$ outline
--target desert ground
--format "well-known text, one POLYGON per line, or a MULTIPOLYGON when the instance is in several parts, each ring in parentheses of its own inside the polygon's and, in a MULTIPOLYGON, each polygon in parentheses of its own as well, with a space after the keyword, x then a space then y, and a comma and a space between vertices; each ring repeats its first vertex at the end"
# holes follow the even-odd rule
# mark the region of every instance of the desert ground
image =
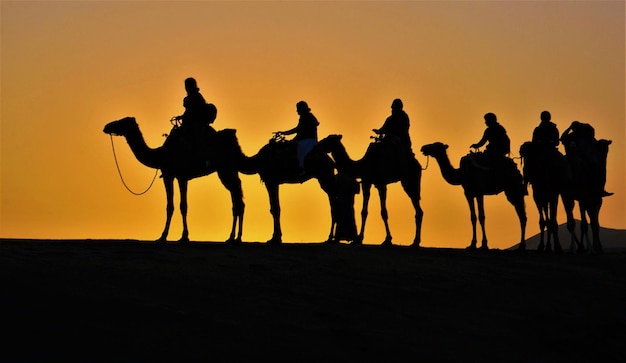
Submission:
POLYGON ((592 255, 539 253, 535 251, 518 252, 507 250, 473 251, 454 249, 305 244, 266 245, 258 242, 231 246, 212 242, 180 244, 127 240, 25 240, 0 239, 0 298, 3 336, 0 357, 1 362, 248 362, 265 361, 322 362, 615 362, 623 360, 626 350, 626 253, 618 250, 592 255))

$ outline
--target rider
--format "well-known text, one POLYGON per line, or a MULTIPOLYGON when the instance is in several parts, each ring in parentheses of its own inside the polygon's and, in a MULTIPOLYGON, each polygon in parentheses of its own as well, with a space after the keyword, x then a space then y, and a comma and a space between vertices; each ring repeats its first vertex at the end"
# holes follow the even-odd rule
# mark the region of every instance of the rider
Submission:
MULTIPOLYGON (((183 105, 185 109, 183 114, 174 118, 177 120, 182 120, 181 127, 183 138, 189 142, 192 154, 196 155, 201 154, 202 157, 207 157, 209 150, 209 139, 215 134, 215 130, 209 125, 215 121, 217 113, 215 105, 207 103, 201 93, 194 78, 190 77, 185 79, 184 84, 187 95, 183 98, 183 105)), ((208 160, 203 160, 208 168, 209 163, 208 160)))
POLYGON ((408 150, 412 153, 411 148, 411 142, 409 134, 410 121, 408 115, 403 109, 403 102, 399 99, 393 99, 391 106, 391 114, 385 121, 381 128, 377 129, 373 129, 373 132, 379 135, 384 135, 383 141, 384 140, 399 144, 402 148, 408 150))
POLYGON ((187 93, 183 100, 183 105, 185 109, 183 115, 177 116, 176 120, 182 120, 182 127, 202 125, 207 103, 200 92, 195 79, 190 77, 184 80, 185 89, 187 93))
MULTIPOLYGON (((536 146, 537 153, 539 156, 551 160, 549 161, 556 160, 558 154, 559 155, 557 148, 559 144, 559 132, 555 123, 551 122, 551 115, 549 111, 542 111, 540 115, 540 124, 534 129, 531 140, 532 144, 536 146)), ((526 190, 529 179, 525 172, 524 186, 526 190)))
POLYGON ((544 150, 553 150, 558 147, 559 143, 559 132, 557 127, 555 123, 551 122, 551 115, 549 111, 543 111, 540 115, 540 124, 534 129, 532 138, 532 142, 544 150))
POLYGON ((305 101, 299 101, 296 105, 296 110, 299 116, 298 125, 290 130, 274 132, 277 134, 281 134, 285 135, 296 134, 294 138, 297 144, 297 155, 300 168, 304 171, 304 160, 306 156, 313 148, 317 143, 318 136, 317 135, 317 127, 319 123, 315 116, 311 112, 311 110, 305 101))
POLYGON ((589 124, 577 121, 573 121, 569 127, 562 134, 560 139, 566 150, 566 154, 580 160, 586 160, 591 164, 593 168, 597 170, 600 177, 603 190, 602 197, 614 195, 610 192, 607 192, 604 188, 606 181, 606 156, 598 152, 597 147, 598 141, 595 137, 595 129, 589 124))
POLYGON ((510 140, 504 127, 497 121, 497 116, 493 113, 490 112, 484 115, 485 123, 487 127, 480 141, 470 146, 470 148, 480 148, 488 142, 484 153, 489 159, 493 161, 504 158, 510 153, 510 140))

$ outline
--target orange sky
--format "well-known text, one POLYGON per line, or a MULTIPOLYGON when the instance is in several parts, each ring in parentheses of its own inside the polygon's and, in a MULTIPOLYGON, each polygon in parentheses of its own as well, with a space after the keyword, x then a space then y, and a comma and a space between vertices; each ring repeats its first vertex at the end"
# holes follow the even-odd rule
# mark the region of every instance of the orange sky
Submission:
MULTIPOLYGON (((165 219, 165 196, 160 178, 146 195, 138 197, 125 191, 115 169, 109 137, 101 132, 107 122, 127 116, 135 116, 150 147, 159 147, 170 128, 169 117, 182 113, 183 79, 195 76, 205 98, 219 108, 216 128, 235 128, 244 152, 252 156, 268 141, 273 131, 288 129, 296 125, 295 102, 306 99, 320 123, 319 136, 340 133, 352 158, 361 158, 370 140, 371 129, 382 125, 394 97, 401 98, 411 119, 411 136, 418 159, 425 165, 426 159, 418 150, 424 144, 440 140, 450 145, 448 152, 454 165, 483 134, 483 113, 494 112, 510 135, 514 157, 521 143, 529 139, 543 109, 550 111, 561 132, 575 119, 593 124, 598 138, 613 139, 609 155, 607 189, 616 194, 605 200, 600 216, 603 227, 626 229, 625 148, 625 9, 623 1, 544 1, 266 2, 151 2, 54 2, 1 1, 1 203, 0 238, 74 238, 157 239, 165 219)), ((461 187, 446 184, 432 159, 422 178, 423 246, 465 247, 471 239, 469 214, 461 187)), ((314 179, 304 184, 281 186, 283 240, 315 242, 326 239, 330 221, 326 197, 314 179)), ((223 241, 230 232, 230 197, 215 174, 190 182, 189 211, 190 239, 204 241, 223 241)), ((246 206, 243 241, 265 241, 271 237, 271 219, 266 192, 257 175, 242 177, 246 206)), ((487 231, 491 247, 506 248, 518 242, 518 221, 503 194, 486 198, 487 231)), ((388 198, 391 229, 396 244, 409 244, 413 237, 413 210, 399 184, 390 185, 388 198)), ((155 172, 136 162, 122 138, 114 139, 125 180, 137 191, 147 186, 155 172)), ((384 237, 377 196, 373 193, 364 243, 380 243, 384 237)), ((529 196, 527 237, 538 232, 536 207, 529 196)), ((180 237, 180 215, 176 210, 169 239, 180 237)), ((562 209, 558 221, 566 221, 562 209)))

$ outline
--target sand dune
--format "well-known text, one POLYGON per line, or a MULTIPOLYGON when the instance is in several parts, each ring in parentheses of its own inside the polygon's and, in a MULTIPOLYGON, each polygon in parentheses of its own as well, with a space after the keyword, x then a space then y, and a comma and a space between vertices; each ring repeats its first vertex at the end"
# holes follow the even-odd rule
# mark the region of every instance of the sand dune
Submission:
POLYGON ((298 362, 468 362, 608 362, 623 359, 626 336, 626 253, 594 255, 518 253, 511 251, 467 252, 463 250, 363 247, 290 244, 276 247, 250 243, 230 247, 219 243, 159 244, 137 241, 58 241, 0 240, 0 296, 3 337, 0 358, 1 362, 184 362, 207 361, 244 362, 264 360, 298 362))
MULTIPOLYGON (((615 229, 600 227, 600 240, 605 250, 617 252, 618 251, 626 251, 626 230, 615 229)), ((570 234, 565 223, 559 225, 558 234, 561 245, 565 250, 569 250, 570 246, 571 238, 570 234)), ((527 248, 535 251, 540 241, 540 235, 536 234, 526 240, 527 248)), ((576 228, 575 233, 577 238, 580 238, 581 234, 580 229, 580 221, 576 219, 576 228)), ((588 235, 591 239, 591 230, 589 226, 588 235)), ((510 248, 511 249, 517 249, 518 243, 510 248)), ((547 237, 547 235, 544 235, 544 242, 547 237)))

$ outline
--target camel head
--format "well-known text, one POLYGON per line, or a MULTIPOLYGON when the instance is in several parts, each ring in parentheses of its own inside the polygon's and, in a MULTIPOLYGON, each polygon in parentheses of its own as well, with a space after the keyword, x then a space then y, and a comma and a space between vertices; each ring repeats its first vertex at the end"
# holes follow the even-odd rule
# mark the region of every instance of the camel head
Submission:
POLYGON ((337 146, 341 145, 341 143, 342 135, 338 134, 332 134, 319 141, 316 147, 316 148, 324 153, 329 153, 337 149, 337 146))
POLYGON ((137 129, 138 126, 134 117, 126 117, 119 120, 110 122, 104 127, 103 132, 107 134, 119 136, 123 136, 127 135, 129 131, 133 129, 137 129))
POLYGON ((426 156, 432 156, 436 158, 437 158, 446 154, 446 150, 448 149, 448 145, 440 142, 436 142, 434 143, 425 145, 421 147, 421 152, 426 156))

